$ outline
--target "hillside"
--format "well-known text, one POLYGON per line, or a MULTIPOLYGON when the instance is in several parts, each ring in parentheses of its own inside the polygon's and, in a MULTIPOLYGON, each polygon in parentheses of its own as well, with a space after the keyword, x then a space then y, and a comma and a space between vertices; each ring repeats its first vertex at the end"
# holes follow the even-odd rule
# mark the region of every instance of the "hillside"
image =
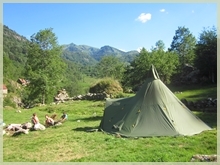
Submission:
MULTIPOLYGON (((72 44, 62 45, 63 49, 61 56, 67 65, 66 77, 67 81, 64 85, 65 89, 67 89, 72 94, 77 93, 81 93, 85 88, 80 86, 86 77, 87 76, 92 77, 96 76, 94 70, 95 66, 103 56, 109 55, 113 55, 119 58, 125 62, 129 62, 139 53, 136 51, 124 52, 118 49, 114 48, 110 46, 104 46, 99 49, 91 46, 83 45, 78 45, 71 43, 72 44), (73 87, 72 83, 74 85, 74 89, 73 87)), ((25 78, 25 64, 27 59, 28 49, 29 40, 15 31, 4 25, 3 32, 3 74, 4 76, 3 83, 7 86, 10 93, 13 93, 17 91, 17 89, 12 82, 16 82, 19 78, 25 78)))
POLYGON ((131 62, 135 56, 139 54, 138 51, 133 51, 125 52, 120 50, 116 48, 114 48, 110 46, 104 46, 102 47, 101 47, 99 51, 93 55, 94 58, 99 61, 103 56, 108 55, 112 55, 122 59, 125 62, 131 62))
POLYGON ((62 57, 67 60, 80 64, 84 66, 89 65, 93 65, 97 63, 97 61, 90 55, 93 55, 93 53, 98 51, 98 49, 84 45, 78 45, 78 46, 72 43, 71 44, 63 46, 63 52, 62 57))
POLYGON ((27 45, 29 41, 23 36, 10 29, 9 27, 5 26, 3 28, 3 69, 4 79, 5 77, 12 78, 18 78, 18 76, 22 74, 26 60, 27 56, 27 45))
MULTIPOLYGON (((104 46, 100 48, 96 48, 91 46, 83 45, 77 45, 73 43, 69 43, 71 44, 63 45, 62 44, 63 48, 62 56, 65 60, 73 62, 83 66, 90 66, 95 64, 99 61, 100 61, 103 56, 111 55, 115 56, 119 58, 124 62, 131 62, 134 58, 135 56, 139 54, 137 50, 125 52, 113 47, 109 46, 104 46)), ((15 66, 15 69, 22 70, 26 61, 27 49, 27 45, 29 41, 28 39, 27 39, 23 36, 15 32, 15 31, 4 25, 3 33, 4 53, 4 63, 11 63, 11 65, 15 66)), ((8 69, 4 68, 5 72, 10 69, 8 69)), ((5 73, 6 75, 10 73, 6 73, 5 73)))

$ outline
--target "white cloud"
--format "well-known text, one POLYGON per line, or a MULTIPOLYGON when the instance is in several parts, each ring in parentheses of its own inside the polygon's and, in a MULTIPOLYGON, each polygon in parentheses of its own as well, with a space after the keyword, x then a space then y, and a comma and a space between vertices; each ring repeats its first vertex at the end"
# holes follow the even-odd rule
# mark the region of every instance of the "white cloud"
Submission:
POLYGON ((161 9, 160 12, 165 12, 165 9, 161 9))
POLYGON ((141 13, 136 20, 141 22, 144 23, 150 20, 151 20, 151 14, 149 13, 141 13))

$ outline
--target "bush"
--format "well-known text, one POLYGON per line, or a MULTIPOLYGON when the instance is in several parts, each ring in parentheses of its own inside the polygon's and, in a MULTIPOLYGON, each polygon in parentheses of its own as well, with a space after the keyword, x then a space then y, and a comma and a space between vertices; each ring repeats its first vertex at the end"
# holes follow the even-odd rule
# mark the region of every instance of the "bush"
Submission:
POLYGON ((90 86, 89 92, 92 93, 102 93, 104 92, 110 95, 116 95, 121 92, 123 92, 123 90, 120 83, 118 81, 111 78, 107 78, 99 80, 96 84, 91 87, 90 86))
POLYGON ((16 103, 12 101, 12 100, 9 96, 5 96, 7 97, 4 97, 3 104, 4 108, 5 106, 9 106, 15 108, 16 108, 16 103))

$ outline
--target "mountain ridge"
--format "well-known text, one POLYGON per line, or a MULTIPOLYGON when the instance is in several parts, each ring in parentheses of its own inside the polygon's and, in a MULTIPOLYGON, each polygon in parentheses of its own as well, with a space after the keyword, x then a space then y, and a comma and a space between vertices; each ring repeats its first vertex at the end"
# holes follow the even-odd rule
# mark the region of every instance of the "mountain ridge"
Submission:
MULTIPOLYGON (((69 44, 59 45, 63 47, 62 54, 62 58, 63 58, 72 62, 74 62, 83 65, 83 66, 88 65, 93 65, 99 62, 102 58, 102 57, 110 55, 117 57, 122 61, 128 63, 130 63, 139 53, 138 51, 134 50, 133 50, 126 52, 111 46, 107 45, 103 46, 100 48, 98 48, 84 44, 80 45, 76 45, 73 42, 69 44)), ((4 25, 4 38, 8 38, 12 37, 16 40, 22 43, 25 43, 30 42, 27 38, 18 33, 14 30, 10 29, 8 26, 4 25)), ((22 59, 27 57, 26 56, 27 50, 23 50, 26 52, 23 54, 17 54, 16 56, 16 52, 14 52, 12 60, 16 58, 17 59, 19 55, 20 56, 18 60, 21 61, 26 61, 22 59), (21 56, 22 60, 19 60, 21 56)))
POLYGON ((65 56, 65 58, 69 59, 69 60, 75 56, 78 55, 78 56, 79 58, 86 57, 84 56, 88 57, 88 59, 92 58, 97 62, 101 60, 102 58, 103 57, 109 55, 115 56, 119 58, 124 62, 128 62, 129 63, 133 60, 135 56, 139 54, 139 52, 135 50, 133 50, 126 52, 108 45, 103 46, 100 48, 98 48, 86 45, 77 45, 73 43, 68 44, 70 45, 65 45, 63 52, 64 52, 65 56), (79 57, 79 56, 83 56, 81 57, 79 57))

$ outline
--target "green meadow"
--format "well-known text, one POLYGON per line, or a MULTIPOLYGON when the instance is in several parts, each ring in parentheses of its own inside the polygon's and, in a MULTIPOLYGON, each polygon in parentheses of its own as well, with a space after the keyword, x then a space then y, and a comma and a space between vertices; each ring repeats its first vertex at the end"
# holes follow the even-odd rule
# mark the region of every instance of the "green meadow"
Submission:
MULTIPOLYGON (((36 111, 41 123, 44 123, 45 117, 44 119, 45 114, 57 114, 57 120, 61 116, 63 111, 66 111, 68 115, 68 120, 61 125, 47 128, 43 131, 29 131, 29 134, 21 134, 17 136, 5 135, 3 137, 3 161, 6 162, 189 162, 193 155, 200 154, 210 155, 217 154, 217 113, 213 112, 212 113, 192 111, 213 129, 210 131, 205 131, 199 134, 192 136, 162 137, 130 138, 118 137, 114 135, 99 131, 90 132, 93 129, 98 129, 104 111, 105 101, 70 101, 56 105, 48 105, 36 107, 29 109, 20 109, 21 113, 15 112, 18 110, 10 107, 4 107, 3 112, 4 121, 6 125, 10 123, 22 123, 30 121, 32 114, 36 111)), ((178 91, 182 92, 176 96, 181 99, 184 98, 188 100, 200 100, 208 97, 217 98, 217 86, 207 86, 205 87, 186 88, 188 87, 170 88, 173 92, 178 91)))

